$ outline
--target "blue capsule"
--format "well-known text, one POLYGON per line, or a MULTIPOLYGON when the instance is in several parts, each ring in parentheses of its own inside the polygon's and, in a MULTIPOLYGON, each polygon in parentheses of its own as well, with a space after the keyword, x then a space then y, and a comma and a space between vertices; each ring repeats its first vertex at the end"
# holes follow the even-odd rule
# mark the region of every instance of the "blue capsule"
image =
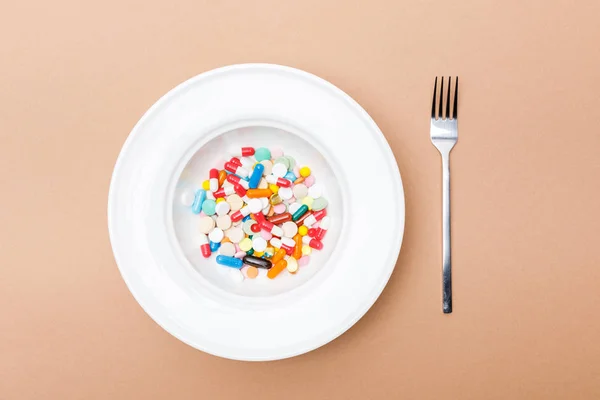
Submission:
POLYGON ((196 191, 196 192, 194 201, 192 205, 192 211, 194 214, 198 214, 202 211, 202 206, 206 198, 206 191, 202 189, 200 189, 196 191))
POLYGON ((243 263, 242 259, 240 259, 233 257, 221 255, 216 256, 216 262, 221 265, 233 268, 240 269, 242 268, 243 264, 243 263))
POLYGON ((249 219, 251 219, 250 215, 248 215, 242 219, 242 222, 245 222, 249 219))
POLYGON ((249 189, 253 189, 257 188, 264 171, 264 167, 263 165, 259 163, 254 168, 250 177, 249 182, 249 189))
POLYGON ((290 182, 294 182, 297 178, 294 174, 293 172, 289 172, 283 177, 286 179, 292 181, 290 182))
POLYGON ((214 242, 210 241, 210 246, 211 252, 215 252, 220 248, 221 244, 220 242, 214 242))

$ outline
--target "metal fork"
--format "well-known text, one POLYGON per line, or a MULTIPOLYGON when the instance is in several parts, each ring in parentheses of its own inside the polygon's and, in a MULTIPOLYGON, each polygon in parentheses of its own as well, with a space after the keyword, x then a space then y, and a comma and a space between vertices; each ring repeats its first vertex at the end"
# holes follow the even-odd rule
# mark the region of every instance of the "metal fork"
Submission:
POLYGON ((456 82, 453 100, 453 110, 452 117, 450 113, 451 83, 451 77, 448 78, 448 85, 445 117, 443 114, 444 80, 442 76, 439 97, 439 113, 436 119, 436 106, 438 98, 437 93, 437 76, 434 85, 430 131, 431 141, 441 154, 442 162, 443 188, 443 262, 442 266, 443 284, 443 313, 452 313, 451 257, 451 251, 450 206, 450 177, 449 160, 450 152, 458 140, 457 123, 458 76, 456 82))

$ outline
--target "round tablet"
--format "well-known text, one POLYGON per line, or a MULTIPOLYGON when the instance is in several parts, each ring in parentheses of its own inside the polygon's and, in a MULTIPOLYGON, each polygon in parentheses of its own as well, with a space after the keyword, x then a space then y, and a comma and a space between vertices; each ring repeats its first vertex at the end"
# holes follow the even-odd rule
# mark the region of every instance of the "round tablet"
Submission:
POLYGON ((281 187, 278 193, 280 197, 284 200, 289 200, 292 196, 293 198, 293 192, 291 188, 289 188, 281 187))
MULTIPOLYGON (((296 165, 296 162, 294 158, 290 156, 283 156, 288 159, 289 163, 288 171, 289 170, 293 170, 296 165)), ((297 176, 299 175, 297 174, 296 174, 297 176)))
POLYGON ((252 241, 252 247, 255 251, 256 252, 264 252, 264 251, 267 247, 267 241, 263 238, 259 236, 258 237, 254 237, 252 241))
POLYGON ((221 247, 219 249, 219 254, 231 257, 235 255, 235 247, 233 243, 228 242, 226 243, 222 243, 221 247))
POLYGON ((321 184, 313 184, 308 190, 308 196, 312 197, 312 198, 316 199, 322 196, 323 192, 323 188, 321 184))
POLYGON ((275 160, 275 164, 282 164, 286 166, 286 170, 287 168, 289 171, 290 162, 288 158, 284 156, 283 156, 276 159, 275 160))
POLYGON ((230 210, 235 212, 236 211, 240 210, 243 206, 243 201, 241 197, 240 196, 236 194, 231 194, 233 195, 228 196, 226 200, 227 202, 230 206, 230 210))
POLYGON ((302 254, 306 256, 310 255, 312 252, 312 248, 307 245, 304 245, 302 248, 302 254))
POLYGON ((242 229, 238 227, 234 227, 227 230, 227 237, 234 243, 239 243, 244 239, 245 235, 242 229))
POLYGON ((246 251, 246 252, 253 248, 253 241, 249 238, 244 238, 239 244, 239 246, 242 251, 246 251))
POLYGON ((262 207, 263 209, 269 206, 270 204, 269 198, 265 197, 263 197, 259 199, 261 201, 262 207))
POLYGON ((211 232, 214 229, 215 225, 215 221, 210 217, 206 216, 201 218, 200 217, 199 225, 199 229, 201 233, 207 234, 211 232))
POLYGON ((252 198, 248 204, 251 213, 257 213, 261 211, 264 208, 263 203, 260 198, 252 198))
POLYGON ((279 204, 278 204, 273 207, 275 215, 276 214, 281 214, 286 212, 286 205, 282 203, 281 203, 279 204))
POLYGON ((257 277, 258 275, 258 269, 255 267, 251 266, 247 269, 246 270, 246 275, 248 278, 253 279, 257 277))
POLYGON ((308 196, 302 199, 302 204, 304 204, 308 206, 309 210, 312 209, 312 206, 314 202, 314 199, 311 197, 308 196))
POLYGON ((231 208, 230 204, 226 201, 222 201, 218 203, 217 202, 215 209, 217 215, 220 216, 225 216, 230 212, 231 208))
POLYGON ((265 160, 269 160, 271 157, 271 153, 269 149, 264 147, 260 147, 262 148, 257 148, 254 155, 257 161, 259 162, 265 160))
POLYGON ((287 267, 286 265, 287 270, 291 273, 293 273, 297 272, 298 268, 298 264, 297 260, 293 257, 288 257, 287 260, 287 267))
POLYGON ((224 233, 223 230, 217 227, 212 230, 208 235, 209 240, 215 243, 220 243, 224 237, 224 233))
POLYGON ((272 172, 271 173, 275 176, 279 178, 283 178, 288 172, 287 168, 284 164, 280 163, 276 163, 272 168, 272 172))
POLYGON ((283 233, 285 237, 291 237, 295 236, 298 232, 298 227, 296 223, 291 221, 286 221, 288 222, 283 223, 282 227, 283 233))
POLYGON ((215 214, 216 203, 214 200, 208 199, 203 202, 202 206, 202 210, 206 215, 211 216, 215 214))
POLYGON ((265 178, 261 178, 261 180, 260 180, 257 188, 260 189, 266 189, 270 186, 269 185, 265 178))
POLYGON ((311 176, 306 177, 304 181, 304 183, 307 187, 311 187, 312 186, 315 184, 315 179, 314 175, 309 175, 311 176))
POLYGON ((266 176, 270 175, 272 172, 273 167, 273 163, 269 160, 264 160, 260 162, 264 167, 264 170, 263 175, 266 176))
POLYGON ((188 188, 189 189, 184 189, 181 193, 180 199, 182 204, 187 207, 193 206, 192 205, 195 199, 195 194, 192 190, 188 188))
POLYGON ((261 237, 267 241, 269 241, 273 236, 273 234, 268 231, 264 230, 261 230, 260 233, 261 237))
POLYGON ((294 197, 301 199, 307 196, 308 193, 310 192, 308 188, 303 184, 296 184, 298 185, 294 185, 293 190, 294 197))
POLYGON ((227 230, 231 227, 232 223, 231 219, 229 215, 222 215, 218 217, 217 218, 216 223, 217 227, 221 229, 222 230, 227 230))
POLYGON ((251 235, 254 233, 251 228, 254 225, 258 223, 255 220, 249 219, 243 223, 243 227, 242 228, 245 234, 246 233, 247 235, 251 235))
POLYGON ((303 204, 299 203, 295 202, 296 203, 291 203, 288 208, 289 213, 293 215, 301 206, 303 204))
POLYGON ((313 203, 312 204, 312 210, 317 211, 321 210, 327 207, 328 203, 327 199, 324 197, 320 197, 316 199, 315 199, 313 203))

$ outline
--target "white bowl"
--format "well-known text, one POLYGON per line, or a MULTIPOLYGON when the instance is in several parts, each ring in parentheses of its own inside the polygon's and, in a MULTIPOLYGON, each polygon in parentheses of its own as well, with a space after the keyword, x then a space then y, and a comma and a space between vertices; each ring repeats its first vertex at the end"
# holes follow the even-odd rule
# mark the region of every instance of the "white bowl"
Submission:
POLYGON ((404 224, 404 198, 400 175, 389 146, 373 121, 359 105, 339 89, 317 77, 295 69, 275 65, 247 64, 222 68, 202 74, 179 85, 158 101, 139 121, 125 143, 114 170, 110 188, 108 214, 111 243, 121 273, 133 295, 148 314, 167 331, 195 348, 223 357, 245 360, 265 360, 285 358, 312 350, 330 341, 353 325, 377 299, 393 270, 401 244, 404 224), (332 226, 324 240, 325 249, 311 254, 311 262, 294 275, 285 272, 274 280, 260 279, 237 282, 231 279, 226 268, 216 265, 213 257, 207 260, 200 256, 196 216, 178 202, 181 190, 198 187, 209 169, 222 163, 229 151, 244 146, 279 146, 301 164, 310 166, 319 183, 325 186, 332 226))

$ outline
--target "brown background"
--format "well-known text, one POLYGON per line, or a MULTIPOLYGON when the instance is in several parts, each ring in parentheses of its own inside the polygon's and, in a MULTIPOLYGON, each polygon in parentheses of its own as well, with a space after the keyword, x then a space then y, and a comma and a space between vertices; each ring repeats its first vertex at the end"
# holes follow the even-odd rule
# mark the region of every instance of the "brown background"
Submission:
POLYGON ((600 1, 407 1, 385 0, 136 1, 132 0, 3 1, 0 17, 0 278, 0 399, 438 399, 507 399, 600 399, 600 258, 599 247, 600 145, 600 1), (116 268, 108 240, 105 209, 110 176, 122 143, 139 117, 159 96, 189 77, 215 67, 242 62, 272 62, 301 68, 332 81, 362 104, 380 126, 393 148, 404 180, 407 206, 405 239, 395 272, 379 301, 355 327, 334 342, 306 355, 284 361, 254 364, 219 359, 183 345, 155 324, 132 299, 116 268), (461 76, 459 143, 453 152, 454 314, 445 317, 440 311, 440 158, 429 139, 429 111, 433 78, 437 73, 461 76))

